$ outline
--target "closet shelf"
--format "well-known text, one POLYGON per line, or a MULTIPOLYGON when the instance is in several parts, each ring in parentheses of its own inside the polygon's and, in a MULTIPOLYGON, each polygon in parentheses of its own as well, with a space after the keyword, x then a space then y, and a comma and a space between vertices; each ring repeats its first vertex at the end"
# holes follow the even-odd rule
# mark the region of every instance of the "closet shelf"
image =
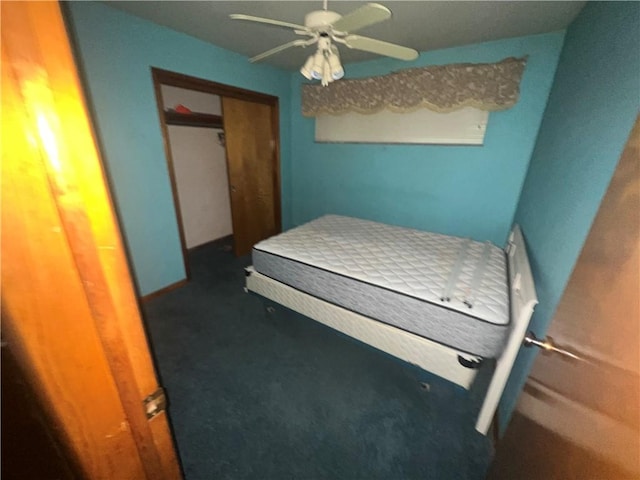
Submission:
POLYGON ((219 128, 223 128, 223 124, 222 117, 218 115, 199 113, 191 113, 185 114, 172 111, 166 111, 164 112, 166 124, 171 125, 192 126, 196 127, 219 128))

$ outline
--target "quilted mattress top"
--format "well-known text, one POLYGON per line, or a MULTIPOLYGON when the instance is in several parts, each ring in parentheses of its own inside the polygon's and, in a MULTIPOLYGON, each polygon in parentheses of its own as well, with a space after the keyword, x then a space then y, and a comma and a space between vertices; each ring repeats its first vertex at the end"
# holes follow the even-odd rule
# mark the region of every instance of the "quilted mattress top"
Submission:
POLYGON ((335 273, 464 313, 497 325, 509 324, 509 303, 506 260, 503 250, 489 243, 383 224, 344 216, 327 215, 256 244, 254 249, 284 257, 335 273))

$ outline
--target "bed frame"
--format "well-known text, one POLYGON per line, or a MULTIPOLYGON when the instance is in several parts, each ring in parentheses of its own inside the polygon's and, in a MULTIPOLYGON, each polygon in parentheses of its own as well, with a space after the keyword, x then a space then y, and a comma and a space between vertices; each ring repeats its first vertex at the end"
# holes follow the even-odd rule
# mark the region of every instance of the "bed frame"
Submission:
MULTIPOLYGON (((385 352, 450 381, 466 389, 470 388, 478 370, 461 365, 459 358, 474 361, 472 356, 389 325, 378 322, 290 287, 257 272, 251 267, 247 267, 246 289, 278 303, 385 352)), ((523 236, 519 227, 515 225, 510 235, 506 249, 509 273, 510 297, 511 331, 504 349, 497 363, 475 425, 475 429, 486 436, 517 354, 522 343, 537 299, 523 236)))

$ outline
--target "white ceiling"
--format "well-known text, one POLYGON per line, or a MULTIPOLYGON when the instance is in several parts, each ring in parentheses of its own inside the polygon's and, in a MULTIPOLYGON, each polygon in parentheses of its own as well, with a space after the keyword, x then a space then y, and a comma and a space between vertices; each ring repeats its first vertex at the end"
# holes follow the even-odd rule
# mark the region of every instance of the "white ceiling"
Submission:
MULTIPOLYGON (((513 37, 557 31, 567 27, 586 3, 582 1, 384 1, 381 2, 393 11, 391 20, 359 30, 358 34, 410 47, 420 51, 426 51, 513 37)), ((276 19, 304 25, 304 17, 309 11, 322 9, 322 0, 307 1, 105 1, 108 5, 249 57, 300 37, 289 29, 229 19, 229 13, 240 13, 276 19)), ((290 70, 298 69, 314 47, 303 48, 295 47, 269 57, 262 62, 290 70)), ((344 64, 377 58, 374 54, 351 50, 343 46, 339 50, 344 64)), ((329 1, 329 9, 345 15, 367 2, 341 1, 329 1)))

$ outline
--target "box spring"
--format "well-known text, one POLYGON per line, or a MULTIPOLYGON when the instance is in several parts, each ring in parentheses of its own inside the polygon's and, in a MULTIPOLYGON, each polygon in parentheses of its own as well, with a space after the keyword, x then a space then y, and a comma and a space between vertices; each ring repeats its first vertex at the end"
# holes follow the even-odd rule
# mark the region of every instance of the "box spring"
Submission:
POLYGON ((462 238, 421 231, 342 216, 328 215, 256 244, 252 253, 254 267, 257 272, 294 289, 358 314, 457 350, 482 357, 498 357, 509 334, 509 296, 506 259, 503 250, 493 245, 462 238))

